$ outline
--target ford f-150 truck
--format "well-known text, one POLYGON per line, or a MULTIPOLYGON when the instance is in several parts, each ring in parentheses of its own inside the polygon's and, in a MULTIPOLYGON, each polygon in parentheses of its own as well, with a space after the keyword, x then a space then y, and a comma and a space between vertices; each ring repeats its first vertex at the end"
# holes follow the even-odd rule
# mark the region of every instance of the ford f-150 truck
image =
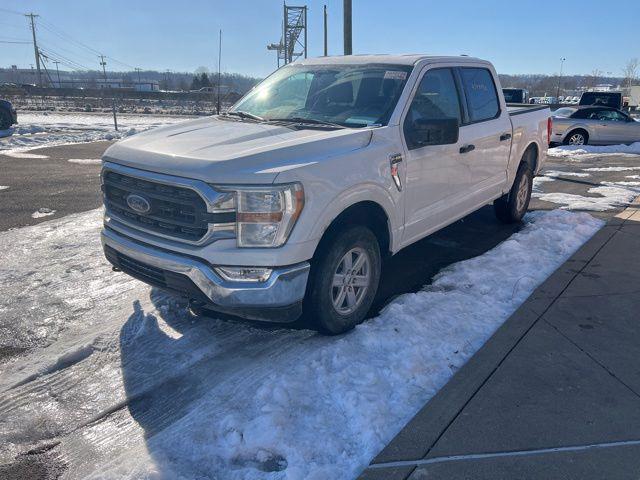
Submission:
POLYGON ((111 146, 103 156, 102 182, 105 212, 102 240, 106 257, 117 270, 190 299, 195 308, 227 313, 249 319, 282 322, 295 320, 304 312, 322 332, 336 334, 349 330, 364 319, 373 302, 381 275, 382 259, 492 202, 498 218, 505 222, 519 222, 528 208, 533 179, 545 160, 550 128, 548 106, 506 106, 496 71, 489 62, 473 58, 414 55, 310 58, 281 68, 251 90, 225 114, 185 122, 136 135, 111 146))

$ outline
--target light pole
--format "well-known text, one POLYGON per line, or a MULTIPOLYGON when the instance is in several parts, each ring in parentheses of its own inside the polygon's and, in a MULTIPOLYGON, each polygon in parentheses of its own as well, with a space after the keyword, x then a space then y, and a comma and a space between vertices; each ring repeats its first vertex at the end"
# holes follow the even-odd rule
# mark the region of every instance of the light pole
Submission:
POLYGON ((559 76, 558 81, 556 96, 556 100, 558 100, 560 91, 561 82, 563 71, 563 65, 566 59, 564 57, 559 60, 561 61, 560 68, 560 72, 559 76))

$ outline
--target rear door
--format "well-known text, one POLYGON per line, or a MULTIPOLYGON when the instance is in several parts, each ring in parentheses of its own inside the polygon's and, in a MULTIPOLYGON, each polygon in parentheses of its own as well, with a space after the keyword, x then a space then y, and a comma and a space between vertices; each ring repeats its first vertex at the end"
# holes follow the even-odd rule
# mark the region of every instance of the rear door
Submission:
POLYGON ((405 224, 403 243, 408 244, 426 235, 445 222, 451 211, 465 193, 468 184, 469 174, 468 168, 461 160, 460 149, 462 145, 461 140, 435 137, 428 139, 421 139, 417 131, 418 124, 443 122, 455 120, 459 126, 462 121, 462 107, 453 68, 433 66, 424 72, 418 83, 402 120, 402 133, 406 147, 405 224))
POLYGON ((491 200, 501 194, 507 179, 507 172, 511 146, 512 124, 506 107, 500 100, 492 71, 488 67, 459 67, 457 70, 466 105, 464 122, 461 128, 461 136, 465 141, 461 151, 470 172, 469 197, 491 200))

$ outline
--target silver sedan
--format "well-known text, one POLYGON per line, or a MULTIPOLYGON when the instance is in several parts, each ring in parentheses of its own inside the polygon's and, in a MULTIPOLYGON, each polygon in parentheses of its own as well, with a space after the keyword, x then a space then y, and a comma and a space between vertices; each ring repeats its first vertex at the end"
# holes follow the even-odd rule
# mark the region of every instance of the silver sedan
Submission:
POLYGON ((572 145, 579 145, 588 144, 599 145, 629 143, 640 141, 640 124, 624 112, 610 107, 586 106, 584 107, 563 107, 552 113, 552 119, 553 125, 552 130, 551 143, 562 143, 572 145))

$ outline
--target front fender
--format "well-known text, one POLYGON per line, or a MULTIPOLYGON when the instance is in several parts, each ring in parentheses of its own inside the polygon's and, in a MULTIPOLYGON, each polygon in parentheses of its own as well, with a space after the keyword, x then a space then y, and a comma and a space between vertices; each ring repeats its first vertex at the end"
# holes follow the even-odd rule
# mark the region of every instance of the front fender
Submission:
POLYGON ((380 206, 384 211, 387 217, 390 242, 389 246, 392 253, 395 253, 399 247, 402 219, 398 213, 399 209, 394 198, 388 190, 377 184, 373 183, 365 183, 353 187, 347 190, 342 192, 329 203, 326 206, 320 214, 319 218, 311 233, 312 238, 319 240, 335 219, 342 213, 349 208, 361 202, 372 202, 380 206))

